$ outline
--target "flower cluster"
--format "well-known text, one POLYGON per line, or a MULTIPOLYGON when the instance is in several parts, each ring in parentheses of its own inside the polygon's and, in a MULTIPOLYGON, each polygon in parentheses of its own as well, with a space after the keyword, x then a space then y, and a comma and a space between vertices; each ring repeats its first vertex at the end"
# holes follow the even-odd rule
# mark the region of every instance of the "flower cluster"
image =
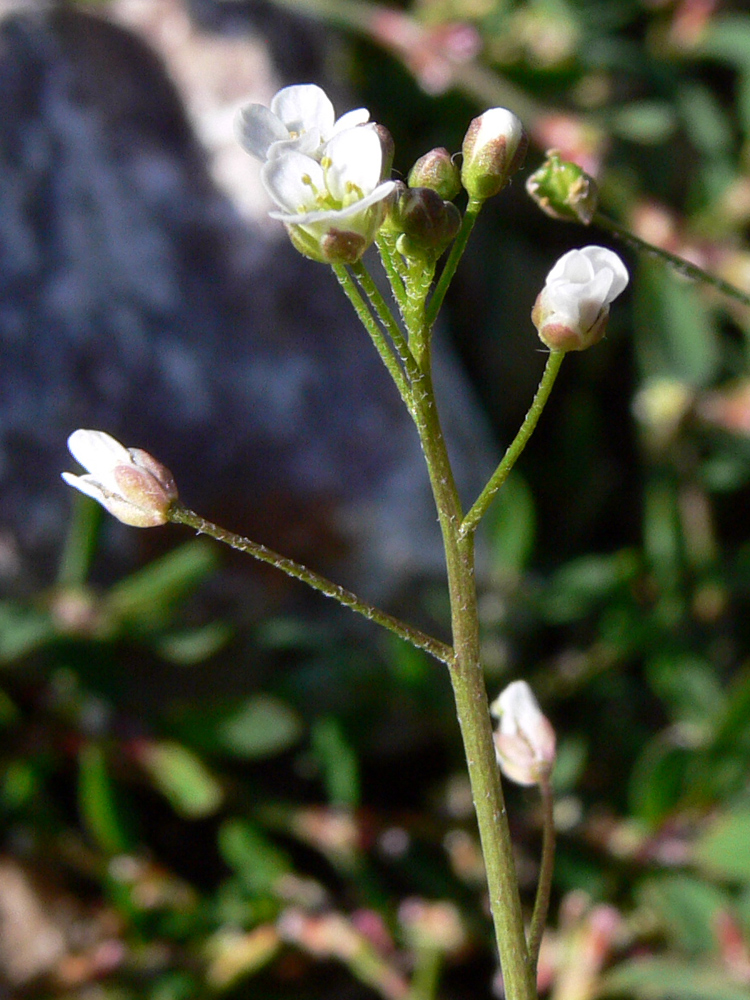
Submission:
POLYGON ((383 178, 390 170, 390 138, 382 127, 369 122, 369 111, 357 108, 336 120, 332 104, 322 89, 313 84, 285 87, 272 100, 270 109, 254 103, 241 112, 238 122, 239 137, 246 151, 264 162, 261 177, 265 188, 279 210, 269 213, 285 225, 293 243, 301 253, 319 262, 348 264, 357 262, 372 242, 385 217, 387 200, 396 184, 383 178))

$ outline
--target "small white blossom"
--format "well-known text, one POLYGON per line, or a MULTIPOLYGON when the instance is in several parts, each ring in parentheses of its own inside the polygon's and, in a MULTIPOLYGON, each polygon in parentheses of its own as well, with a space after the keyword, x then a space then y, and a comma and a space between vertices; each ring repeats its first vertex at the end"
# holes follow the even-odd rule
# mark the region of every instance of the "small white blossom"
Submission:
POLYGON ((490 707, 490 711, 500 722, 494 737, 497 759, 503 773, 512 781, 527 786, 536 784, 550 775, 554 766, 556 749, 556 736, 551 724, 543 714, 528 684, 524 681, 516 681, 507 686, 490 707))
POLYGON ((572 250, 561 257, 549 273, 532 311, 532 320, 538 331, 541 340, 552 350, 561 351, 582 350, 598 342, 605 333, 610 305, 625 288, 629 280, 628 272, 619 256, 610 250, 599 246, 588 246, 578 250, 572 250))
POLYGON ((66 472, 61 474, 65 482, 101 503, 110 513, 125 524, 140 527, 158 526, 167 522, 167 512, 172 502, 177 499, 178 493, 171 473, 148 453, 139 449, 127 449, 105 432, 92 430, 78 429, 69 436, 68 445, 71 454, 87 471, 88 475, 78 476, 66 472))
POLYGON ((383 166, 383 145, 375 126, 364 125, 338 132, 326 143, 320 161, 295 150, 287 151, 268 160, 264 165, 261 176, 265 188, 280 210, 269 214, 284 223, 295 246, 306 255, 322 262, 355 263, 372 242, 385 217, 385 200, 396 187, 393 181, 380 182, 383 166))
POLYGON ((239 140, 248 153, 263 161, 292 150, 319 159, 325 145, 332 137, 342 131, 369 121, 369 110, 362 108, 353 110, 336 119, 332 102, 320 87, 311 84, 285 87, 274 96, 269 108, 258 104, 250 104, 239 112, 237 120, 237 132, 239 140))

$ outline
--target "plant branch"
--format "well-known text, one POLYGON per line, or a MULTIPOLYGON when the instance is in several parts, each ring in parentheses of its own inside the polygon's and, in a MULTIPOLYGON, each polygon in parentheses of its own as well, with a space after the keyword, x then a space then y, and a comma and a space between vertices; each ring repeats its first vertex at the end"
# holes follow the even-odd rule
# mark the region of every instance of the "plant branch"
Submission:
POLYGON ((559 371, 565 352, 559 351, 551 351, 548 357, 543 375, 531 406, 514 440, 508 448, 499 465, 462 522, 460 529, 460 537, 466 537, 474 531, 526 446, 541 416, 559 371))
POLYGON ((750 308, 750 295, 723 279, 708 272, 687 260, 664 249, 649 243, 630 232, 599 212, 596 212, 592 221, 600 228, 610 232, 623 242, 638 250, 643 251, 652 256, 657 256, 679 273, 688 278, 708 284, 720 292, 745 306, 750 308))
POLYGON ((542 852, 537 889, 528 942, 529 959, 535 969, 537 967, 540 949, 549 907, 555 854, 554 797, 550 777, 546 776, 540 781, 539 788, 542 800, 543 818, 543 837, 542 852))
POLYGON ((358 596, 303 565, 279 554, 263 545, 224 529, 175 502, 169 509, 168 516, 170 521, 188 526, 256 559, 276 568, 385 628, 416 647, 423 650, 448 666, 453 663, 453 650, 449 646, 362 600, 358 596))
POLYGON ((433 326, 441 307, 448 288, 455 274, 459 262, 464 252, 483 202, 476 199, 470 199, 463 217, 461 228, 451 247, 451 251, 443 268, 439 279, 426 310, 426 323, 429 328, 433 326))
MULTIPOLYGON (((385 366, 391 375, 402 399, 411 414, 413 410, 411 392, 399 363, 381 328, 367 303, 363 299, 355 282, 344 265, 332 265, 333 270, 342 288, 352 304, 358 317, 368 333, 385 366)), ((360 263, 357 267, 358 280, 361 273, 368 274, 360 263)), ((397 325, 386 305, 382 303, 393 324, 397 325)))

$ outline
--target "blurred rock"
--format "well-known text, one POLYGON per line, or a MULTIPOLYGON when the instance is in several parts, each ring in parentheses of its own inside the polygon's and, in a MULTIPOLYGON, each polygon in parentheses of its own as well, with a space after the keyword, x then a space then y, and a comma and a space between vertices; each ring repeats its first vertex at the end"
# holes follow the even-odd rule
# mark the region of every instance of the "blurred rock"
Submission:
MULTIPOLYGON (((416 435, 387 375, 327 269, 298 257, 281 233, 253 227, 208 176, 205 152, 195 140, 178 95, 154 52, 129 31, 80 10, 45 7, 8 15, 0 24, 0 408, 0 563, 4 591, 28 592, 51 583, 73 500, 58 473, 71 466, 64 441, 77 426, 106 430, 127 445, 146 448, 173 470, 185 503, 227 526, 273 545, 381 598, 410 580, 442 571, 439 536, 416 435)), ((467 499, 477 493, 488 464, 485 433, 463 380, 445 351, 438 358, 436 379, 446 401, 447 434, 467 499)), ((143 559, 144 537, 163 533, 130 531, 108 519, 98 572, 110 579, 143 559)))

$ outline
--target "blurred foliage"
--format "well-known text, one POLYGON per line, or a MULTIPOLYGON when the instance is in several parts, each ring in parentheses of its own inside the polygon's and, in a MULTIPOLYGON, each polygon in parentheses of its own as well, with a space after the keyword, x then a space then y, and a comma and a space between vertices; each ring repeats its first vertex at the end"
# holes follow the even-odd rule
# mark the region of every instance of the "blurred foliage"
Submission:
MULTIPOLYGON (((447 680, 438 666, 388 638, 341 632, 339 619, 311 624, 282 618, 245 637, 223 622, 194 621, 188 596, 214 566, 215 550, 193 540, 103 594, 85 584, 95 527, 80 514, 56 585, 30 602, 0 606, 1 806, 5 834, 0 889, 19 898, 17 984, 31 997, 174 1000, 208 997, 490 997, 493 971, 480 861, 447 680), (248 679, 238 693, 211 680, 227 662, 248 679)), ((607 340, 584 356, 569 358, 541 428, 483 527, 488 563, 482 602, 486 669, 491 692, 516 675, 529 679, 559 731, 556 896, 540 965, 540 989, 556 1000, 612 995, 653 1000, 741 1000, 750 992, 750 381, 748 311, 644 258, 633 259, 630 304, 616 304, 607 340)), ((604 210, 636 233, 750 289, 750 17, 743 4, 688 0, 420 0, 398 9, 330 0, 288 0, 283 6, 346 29, 338 72, 395 135, 401 172, 433 144, 458 148, 468 117, 490 104, 505 104, 524 117, 531 134, 530 170, 554 146, 598 176, 604 210)), ((486 209, 448 304, 450 328, 501 441, 508 439, 524 414, 542 366, 527 314, 547 270, 564 249, 607 238, 541 217, 517 183, 486 209)), ((524 898, 532 899, 539 844, 539 811, 533 795, 509 792, 524 898)), ((427 593, 424 612, 441 615, 441 595, 427 593)))

